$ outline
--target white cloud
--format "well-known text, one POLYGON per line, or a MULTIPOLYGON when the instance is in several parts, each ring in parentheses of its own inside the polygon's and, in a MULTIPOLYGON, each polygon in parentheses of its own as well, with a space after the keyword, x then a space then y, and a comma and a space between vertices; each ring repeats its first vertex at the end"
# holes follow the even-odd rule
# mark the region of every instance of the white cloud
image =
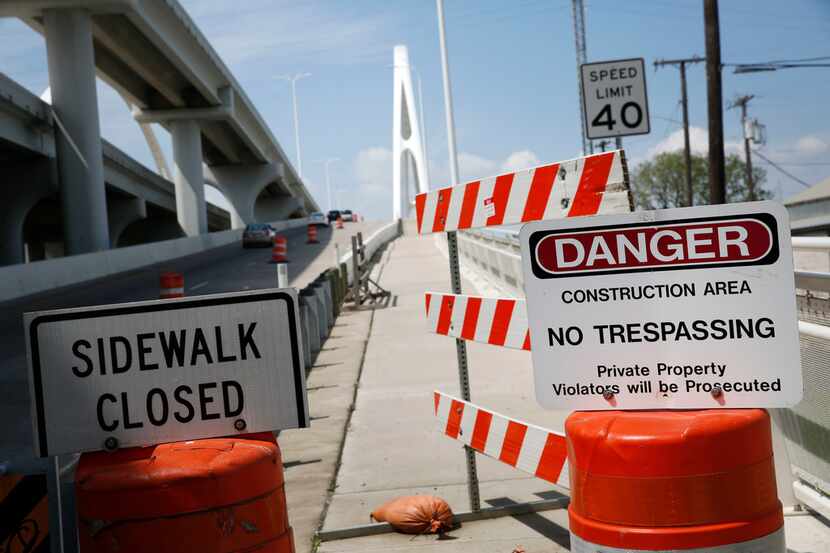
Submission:
POLYGON ((811 156, 824 153, 830 150, 830 144, 824 140, 814 135, 808 135, 801 138, 796 142, 795 147, 798 154, 806 156, 811 156))
POLYGON ((458 153, 459 177, 463 180, 468 180, 491 176, 498 171, 498 162, 467 152, 458 153))
MULTIPOLYGON (((673 132, 647 151, 644 159, 649 159, 659 154, 664 153, 682 150, 684 147, 684 140, 683 129, 681 128, 673 132)), ((690 126, 689 131, 690 150, 695 154, 704 155, 708 153, 708 131, 702 127, 690 126)), ((741 143, 728 141, 724 143, 724 148, 727 153, 738 153, 743 152, 741 143)))
POLYGON ((500 170, 505 173, 541 165, 541 162, 534 152, 527 150, 524 150, 511 153, 502 164, 500 170))

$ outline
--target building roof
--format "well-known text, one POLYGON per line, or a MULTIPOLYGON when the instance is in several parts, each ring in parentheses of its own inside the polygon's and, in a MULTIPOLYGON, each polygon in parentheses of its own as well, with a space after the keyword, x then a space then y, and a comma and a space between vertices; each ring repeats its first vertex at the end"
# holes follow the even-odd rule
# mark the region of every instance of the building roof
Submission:
POLYGON ((784 205, 788 206, 815 201, 827 199, 830 199, 830 176, 820 182, 788 198, 784 201, 784 205))

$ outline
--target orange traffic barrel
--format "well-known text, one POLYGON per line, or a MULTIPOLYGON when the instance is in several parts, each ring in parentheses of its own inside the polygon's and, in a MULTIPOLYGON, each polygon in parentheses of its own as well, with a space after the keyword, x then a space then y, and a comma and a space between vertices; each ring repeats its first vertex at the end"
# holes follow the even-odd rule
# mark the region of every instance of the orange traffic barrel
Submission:
POLYGON ((276 236, 273 238, 272 257, 272 262, 287 262, 287 238, 284 236, 276 236))
POLYGON ((785 553, 782 506, 777 496, 770 419, 763 409, 724 409, 720 410, 574 412, 566 421, 571 493, 569 512, 572 551, 652 551, 705 549, 707 553, 724 552, 785 553))
POLYGON ((206 439, 106 452, 83 453, 76 472, 75 481, 81 551, 88 553, 119 553, 151 551, 155 553, 177 553, 185 551, 204 553, 226 553, 242 551, 294 553, 293 533, 288 521, 281 454, 272 433, 258 433, 235 438, 206 439))
POLYGON ((307 230, 307 243, 314 244, 318 243, 318 231, 316 225, 312 224, 309 224, 307 230))
POLYGON ((173 272, 165 272, 160 275, 160 299, 166 299, 184 297, 184 278, 181 273, 173 272))
POLYGON ((342 229, 344 228, 343 224, 343 220, 341 216, 338 216, 336 220, 336 228, 338 229, 342 229))

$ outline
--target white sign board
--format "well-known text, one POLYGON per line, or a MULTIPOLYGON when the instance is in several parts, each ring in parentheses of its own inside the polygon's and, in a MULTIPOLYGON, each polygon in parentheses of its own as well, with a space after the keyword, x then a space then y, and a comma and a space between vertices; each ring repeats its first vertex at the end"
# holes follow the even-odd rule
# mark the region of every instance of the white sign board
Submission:
POLYGON ((650 132, 650 126, 643 58, 630 59, 584 64, 580 65, 586 130, 586 136, 590 139, 646 134, 650 132))
POLYGON ((24 315, 36 453, 42 456, 238 434, 309 426, 296 291, 284 289, 214 295, 29 313, 24 315))
POLYGON ((787 213, 781 205, 766 201, 529 223, 522 228, 520 237, 537 401, 546 408, 593 410, 611 409, 788 407, 795 404, 803 397, 791 243, 787 213))

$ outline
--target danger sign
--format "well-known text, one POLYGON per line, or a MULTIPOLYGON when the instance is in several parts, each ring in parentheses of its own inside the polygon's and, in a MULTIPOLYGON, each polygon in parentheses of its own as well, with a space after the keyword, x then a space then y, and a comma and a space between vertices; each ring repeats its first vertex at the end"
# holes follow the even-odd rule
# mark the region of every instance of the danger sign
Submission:
POLYGON ((256 292, 210 295, 177 300, 165 300, 31 313, 24 315, 28 349, 35 447, 40 456, 132 446, 307 426, 308 420, 298 321, 296 290, 269 290, 256 292))
POLYGON ((802 388, 789 222, 784 208, 770 201, 530 223, 520 231, 537 399, 547 408, 612 409, 734 407, 782 407, 795 405, 802 397, 802 388))

